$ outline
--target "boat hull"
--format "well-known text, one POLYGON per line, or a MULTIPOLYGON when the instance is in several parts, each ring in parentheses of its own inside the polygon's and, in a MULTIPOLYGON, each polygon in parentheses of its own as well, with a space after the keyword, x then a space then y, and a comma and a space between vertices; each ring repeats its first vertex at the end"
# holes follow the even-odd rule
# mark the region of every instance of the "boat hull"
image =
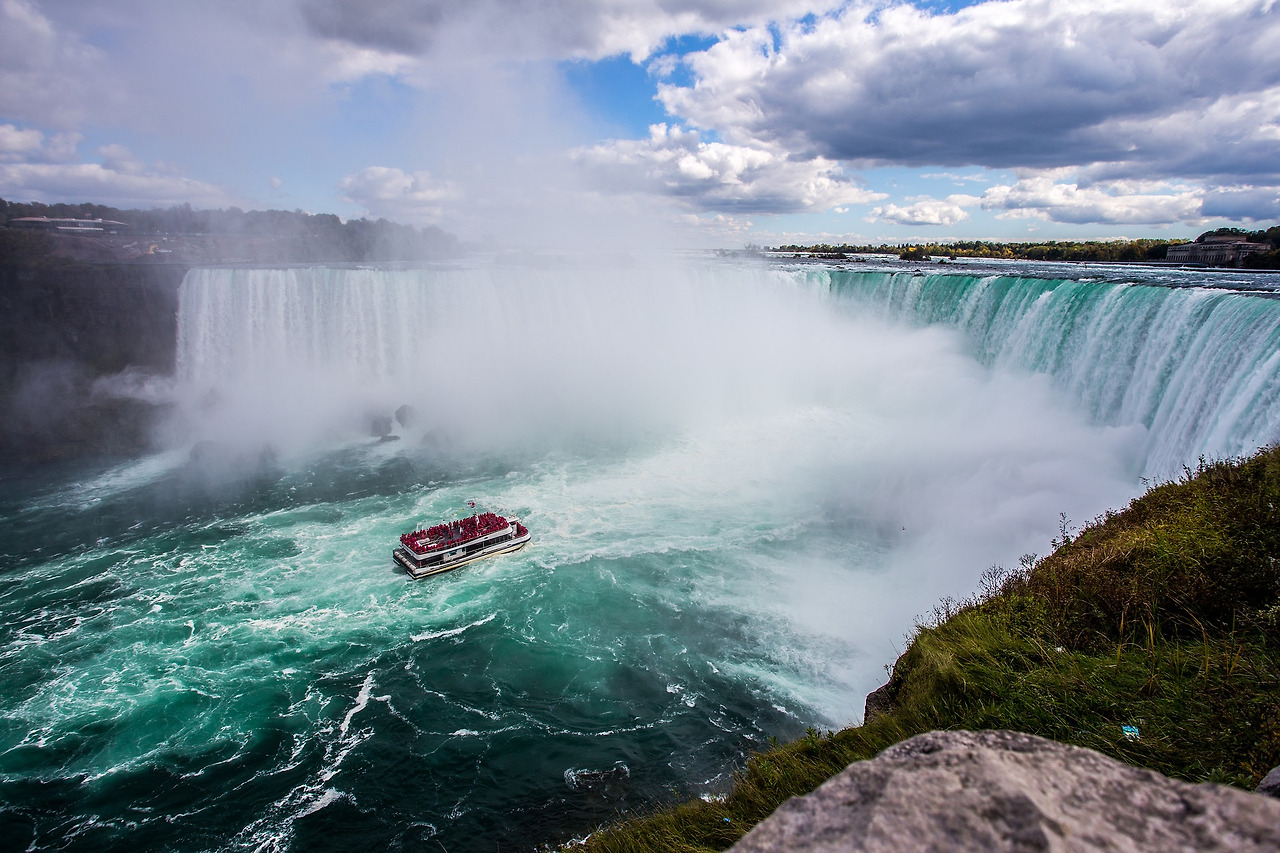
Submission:
POLYGON ((420 579, 452 570, 486 558, 514 552, 526 546, 530 540, 532 534, 526 530, 524 534, 501 540, 484 543, 473 551, 469 550, 449 560, 416 557, 403 547, 398 547, 393 550, 393 558, 413 579, 420 579))

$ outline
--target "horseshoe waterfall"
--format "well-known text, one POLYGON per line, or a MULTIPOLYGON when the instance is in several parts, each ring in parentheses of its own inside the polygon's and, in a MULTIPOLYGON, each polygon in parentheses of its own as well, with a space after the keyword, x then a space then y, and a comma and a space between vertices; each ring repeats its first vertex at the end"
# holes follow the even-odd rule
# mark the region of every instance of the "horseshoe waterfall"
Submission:
POLYGON ((896 262, 829 265, 688 258, 666 262, 561 260, 519 265, 477 262, 420 269, 342 268, 192 269, 180 288, 176 372, 159 383, 170 410, 151 456, 49 467, 5 478, 0 498, 0 834, 21 849, 137 850, 531 849, 585 834, 620 812, 724 791, 747 753, 807 730, 853 724, 913 625, 939 598, 971 593, 984 569, 1045 550, 1063 522, 1077 526, 1206 457, 1240 456, 1280 439, 1280 303, 1276 276, 1078 265, 962 264, 917 271, 896 262), (392 566, 391 551, 401 533, 472 513, 470 504, 519 517, 533 534, 526 549, 416 582, 392 566))

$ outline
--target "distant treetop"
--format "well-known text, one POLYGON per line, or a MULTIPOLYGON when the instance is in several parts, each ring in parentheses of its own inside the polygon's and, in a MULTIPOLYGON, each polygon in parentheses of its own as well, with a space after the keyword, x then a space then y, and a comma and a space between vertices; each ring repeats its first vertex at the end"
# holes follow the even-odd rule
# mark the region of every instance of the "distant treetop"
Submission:
POLYGON ((1224 227, 1205 232, 1198 236, 1194 242, 1201 243, 1216 237, 1229 237, 1243 242, 1269 243, 1274 247, 1280 248, 1280 226, 1274 226, 1265 230, 1248 231, 1244 229, 1233 227, 1224 227))
POLYGON ((778 247, 775 251, 831 254, 836 253, 866 253, 889 254, 913 260, 934 257, 952 258, 963 257, 1052 261, 1098 261, 1102 262, 1162 260, 1170 244, 1184 241, 1142 239, 1129 241, 1089 241, 1085 242, 1053 241, 1038 243, 1010 243, 979 241, 957 241, 945 243, 926 243, 914 245, 896 245, 862 246, 821 244, 809 247, 790 245, 778 247))
MULTIPOLYGON (((1036 261, 1111 262, 1159 261, 1165 259, 1170 245, 1189 242, 1185 240, 1138 239, 1106 241, 1050 241, 1038 243, 970 241, 908 245, 833 245, 824 243, 807 246, 791 244, 777 247, 774 252, 801 252, 819 257, 836 257, 858 253, 896 255, 903 259, 918 260, 933 257, 955 258, 962 257, 1030 260, 1036 261)), ((1221 228, 1201 234, 1195 241, 1200 242, 1216 237, 1232 237, 1238 240, 1270 244, 1272 250, 1256 252, 1245 260, 1244 266, 1263 269, 1280 269, 1280 226, 1273 226, 1264 230, 1248 231, 1237 228, 1221 228)))
POLYGON ((460 253, 459 242, 455 236, 433 226, 417 228, 380 219, 373 221, 363 219, 343 221, 333 214, 312 214, 299 210, 244 211, 234 207, 223 210, 195 210, 188 204, 148 210, 129 209, 125 210, 90 203, 68 204, 19 203, 0 199, 0 221, 6 222, 25 217, 114 220, 128 224, 130 233, 146 236, 212 235, 243 238, 266 238, 288 247, 288 253, 298 260, 350 262, 375 261, 411 261, 453 256, 460 253))

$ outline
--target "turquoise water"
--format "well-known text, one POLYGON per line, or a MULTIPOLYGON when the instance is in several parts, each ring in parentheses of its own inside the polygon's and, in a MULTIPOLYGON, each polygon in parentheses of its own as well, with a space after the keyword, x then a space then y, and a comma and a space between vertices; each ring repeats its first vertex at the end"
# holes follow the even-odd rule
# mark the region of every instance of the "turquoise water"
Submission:
POLYGON ((1141 490, 1140 479, 1179 454, 1236 452, 1275 439, 1275 299, 1162 282, 1054 280, 982 270, 958 277, 694 263, 524 270, 481 266, 436 270, 214 270, 193 272, 184 285, 170 450, 144 459, 9 474, 0 499, 0 844, 4 849, 519 850, 582 835, 623 810, 723 792, 746 754, 775 738, 855 721, 913 621, 943 595, 965 595, 986 567, 1047 546, 1061 515, 1082 521, 1141 490), (392 569, 390 550, 401 531, 462 514, 468 500, 520 516, 535 536, 526 550, 417 583, 392 569), (368 438, 368 417, 414 407, 391 443, 368 438), (1235 350, 1200 387, 1178 371, 1231 345, 1235 350), (1119 310, 1139 312, 1142 341, 1124 342, 1119 310), (1065 299, 1070 320, 1027 319, 1065 299))

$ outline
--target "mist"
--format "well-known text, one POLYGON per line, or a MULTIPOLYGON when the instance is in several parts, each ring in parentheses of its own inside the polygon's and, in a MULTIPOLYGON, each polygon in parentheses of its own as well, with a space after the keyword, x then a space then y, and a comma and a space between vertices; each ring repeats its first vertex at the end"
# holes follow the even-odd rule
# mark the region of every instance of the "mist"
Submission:
MULTIPOLYGON (((192 271, 183 287, 178 343, 183 418, 172 434, 229 448, 227 458, 250 458, 260 448, 279 450, 286 466, 338 447, 365 447, 371 464, 396 456, 422 463, 478 459, 532 474, 539 485, 507 500, 530 508, 543 557, 554 566, 659 547, 742 547, 733 607, 760 613, 820 675, 790 687, 834 721, 852 720, 914 619, 943 597, 970 594, 984 569, 1048 547, 1064 516, 1077 526, 1136 492, 1144 428, 1093 426, 1055 392, 1046 376, 990 370, 974 360, 960 332, 940 327, 912 328, 866 316, 801 278, 766 266, 682 259, 606 265, 594 259, 562 260, 539 267, 491 262, 425 270, 313 269, 192 271), (612 544, 600 551, 587 518, 610 530, 612 544), (371 435, 374 418, 381 418, 395 440, 371 435), (792 541, 784 560, 767 543, 792 541), (413 412, 401 424, 392 414, 405 405, 413 412)), ((724 576, 696 579, 694 596, 723 595, 724 576)))
MULTIPOLYGON (((292 0, 279 4, 17 2, 3 4, 8 40, 7 195, 130 205, 293 210, 283 217, 234 212, 187 223, 160 270, 186 269, 174 315, 169 278, 144 293, 86 285, 110 310, 75 294, 84 322, 57 331, 117 357, 88 371, 58 353, 12 377, 19 394, 5 426, 33 446, 95 433, 79 455, 24 475, 6 490, 0 583, 3 824, 34 849, 328 848, 491 850, 558 842, 626 812, 724 791, 752 751, 857 720, 920 617, 943 598, 970 595, 989 566, 1010 566, 1142 491, 1151 472, 1275 440, 1280 312, 1222 310, 1146 287, 1149 313, 1118 311, 1134 271, 1073 281, 1096 298, 1073 301, 1056 266, 873 275, 861 264, 785 268, 687 251, 753 242, 883 241, 1018 231, 1017 217, 1072 219, 1071 229, 1190 228, 1208 184, 1087 186, 1088 158, 1014 181, 1000 164, 944 174, 823 147, 832 98, 805 107, 804 93, 852 68, 898 81, 892 31, 843 4, 529 4, 292 0), (527 548, 415 582, 390 559, 398 534, 483 509, 515 516, 533 533, 527 548), (1018 299, 982 301, 988 276, 1018 299), (78 397, 96 411, 85 421, 65 406, 78 397)), ((1034 130, 1005 167, 1063 147, 1034 130)), ((1262 87, 1202 92, 1219 114, 1262 87)), ((1138 177, 1188 173, 1136 151, 1138 177)), ((920 13, 939 33, 977 18, 920 13)), ((1100 117, 1131 118, 1132 86, 1100 117)), ((881 126, 922 115, 910 97, 881 126)), ((1171 283, 1198 291, 1211 277, 1191 272, 1171 283)), ((962 139, 943 161, 969 164, 962 139)), ((32 279, 36 305, 58 292, 32 279)))
POLYGON ((389 840, 412 830, 458 850, 596 826, 617 803, 585 802, 570 780, 583 772, 627 779, 629 804, 720 793, 749 753, 806 731, 855 723, 918 619, 943 598, 968 596, 991 565, 1010 566, 1139 491, 1149 432, 1140 425, 1101 426, 1055 375, 979 359, 972 334, 888 316, 821 269, 685 256, 563 254, 517 260, 507 254, 409 269, 345 267, 192 269, 179 292, 176 374, 169 383, 124 374, 101 382, 97 393, 170 409, 164 452, 127 462, 77 468, 15 494, 0 545, 16 564, 1 602, 16 639, 3 652, 26 666, 7 695, 32 742, 6 752, 14 778, 95 779, 93 788, 72 781, 67 831, 98 834, 103 801, 133 815, 138 801, 180 804, 147 813, 127 839, 152 848, 180 833, 283 849, 350 829, 355 807, 389 840), (389 557, 398 534, 484 508, 520 518, 534 537, 525 549, 420 581, 408 580, 389 557), (172 766, 190 766, 189 787, 174 791, 172 766))

